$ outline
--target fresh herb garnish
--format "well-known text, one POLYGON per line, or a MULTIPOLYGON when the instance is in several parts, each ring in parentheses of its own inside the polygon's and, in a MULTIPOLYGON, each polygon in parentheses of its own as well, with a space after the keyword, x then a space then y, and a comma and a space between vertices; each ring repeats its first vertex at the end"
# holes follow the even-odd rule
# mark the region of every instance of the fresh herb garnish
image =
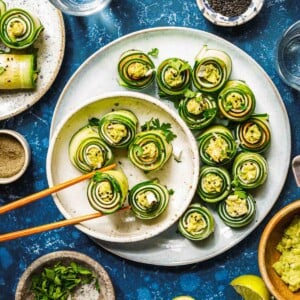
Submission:
POLYGON ((99 126, 99 124, 100 120, 98 118, 92 117, 94 118, 90 118, 88 121, 88 124, 91 126, 99 126))
POLYGON ((157 57, 158 57, 159 52, 158 48, 153 48, 152 50, 148 52, 148 56, 149 55, 156 58, 157 57))
POLYGON ((161 130, 165 137, 167 142, 169 143, 174 140, 177 136, 171 131, 171 127, 172 127, 170 123, 163 123, 161 124, 159 119, 157 117, 156 119, 151 118, 151 120, 147 121, 143 126, 142 124, 141 129, 142 131, 157 130, 161 130))
POLYGON ((170 65, 170 67, 174 69, 180 73, 184 72, 185 71, 190 69, 190 67, 189 63, 185 61, 183 63, 183 61, 176 58, 174 59, 173 59, 169 65, 170 65))
POLYGON ((60 261, 52 267, 45 267, 41 273, 33 275, 31 282, 31 291, 33 292, 35 300, 50 300, 55 299, 66 300, 74 292, 76 288, 82 285, 93 283, 95 284, 95 288, 99 291, 99 285, 98 281, 96 277, 89 269, 85 268, 74 262, 72 262, 68 265, 63 265, 60 261))

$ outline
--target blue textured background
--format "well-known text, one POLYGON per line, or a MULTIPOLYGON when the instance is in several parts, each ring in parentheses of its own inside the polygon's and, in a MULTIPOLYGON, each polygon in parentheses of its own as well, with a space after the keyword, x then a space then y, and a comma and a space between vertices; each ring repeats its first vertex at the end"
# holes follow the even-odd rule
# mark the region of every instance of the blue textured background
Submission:
MULTIPOLYGON (((277 87, 287 108, 292 128, 292 157, 300 153, 300 95, 282 82, 276 72, 274 65, 274 50, 276 42, 285 29, 298 20, 300 13, 300 0, 267 0, 260 14, 251 21, 237 28, 220 28, 206 21, 201 14, 194 0, 112 0, 111 4, 99 15, 86 18, 80 18, 64 15, 66 30, 66 51, 62 67, 54 84, 45 96, 31 108, 18 116, 0 122, 0 128, 14 129, 23 134, 29 142, 32 150, 32 161, 25 175, 17 183, 0 186, 0 206, 47 187, 45 164, 51 120, 53 111, 60 93, 68 80, 81 63, 98 49, 119 37, 137 30, 160 26, 184 26, 208 31, 224 38, 238 46, 253 57, 266 71, 277 87)), ((299 198, 300 191, 296 186, 290 169, 284 189, 271 212, 260 226, 239 244, 223 254, 208 261, 183 267, 161 267, 145 265, 128 261, 111 254, 93 243, 89 238, 73 227, 68 227, 0 244, 0 300, 14 299, 14 292, 20 276, 31 262, 42 255, 56 250, 73 249, 83 252, 99 261, 111 276, 115 288, 117 299, 144 300, 169 299, 180 294, 188 294, 200 300, 225 299, 232 300, 240 298, 228 284, 236 276, 246 273, 259 274, 257 259, 257 249, 260 235, 269 218, 283 206, 299 198)), ((63 218, 49 197, 30 205, 0 216, 0 232, 2 233, 59 220, 63 218)))

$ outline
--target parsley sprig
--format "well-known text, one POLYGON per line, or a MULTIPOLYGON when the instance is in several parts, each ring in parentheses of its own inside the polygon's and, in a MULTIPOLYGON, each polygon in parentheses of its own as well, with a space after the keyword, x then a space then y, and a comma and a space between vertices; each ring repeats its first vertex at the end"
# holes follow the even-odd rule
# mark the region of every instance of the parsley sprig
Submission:
POLYGON ((169 143, 173 141, 177 136, 173 133, 171 129, 172 127, 170 123, 160 123, 160 121, 157 117, 156 119, 152 118, 151 119, 141 126, 141 130, 144 131, 154 130, 158 130, 162 131, 162 132, 165 137, 167 142, 169 143))

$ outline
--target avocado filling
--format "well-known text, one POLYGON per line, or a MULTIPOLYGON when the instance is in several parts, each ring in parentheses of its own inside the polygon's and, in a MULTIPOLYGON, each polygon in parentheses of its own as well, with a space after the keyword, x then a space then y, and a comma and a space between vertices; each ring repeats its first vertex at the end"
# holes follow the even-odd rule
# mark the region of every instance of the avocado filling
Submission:
POLYGON ((202 100, 199 101, 195 98, 191 98, 187 103, 187 111, 191 114, 195 115, 199 115, 208 108, 208 103, 202 100))
POLYGON ((243 182, 250 183, 255 181, 258 175, 258 167, 255 163, 251 162, 245 162, 240 169, 239 176, 239 177, 243 182))
POLYGON ((98 184, 98 189, 97 191, 99 196, 103 202, 110 202, 113 198, 113 191, 111 185, 108 181, 103 181, 98 184))
POLYGON ((227 154, 229 149, 229 146, 226 140, 220 136, 218 135, 216 135, 216 136, 210 139, 209 144, 205 150, 205 151, 215 163, 221 162, 225 159, 229 157, 228 156, 227 154))
POLYGON ((103 154, 100 148, 96 146, 92 145, 93 146, 89 146, 86 150, 86 159, 88 164, 94 169, 99 168, 102 166, 104 159, 103 154))
POLYGON ((131 63, 128 67, 127 72, 129 77, 134 80, 138 80, 140 79, 148 76, 151 75, 151 71, 150 73, 149 70, 146 65, 139 62, 134 62, 136 63, 131 63))
POLYGON ((262 134, 259 128, 255 123, 248 128, 248 130, 245 135, 245 140, 251 144, 254 144, 260 141, 262 134))
POLYGON ((136 199, 138 204, 145 209, 148 210, 152 208, 157 206, 158 202, 158 201, 154 193, 150 191, 142 191, 137 194, 137 199, 136 199))
POLYGON ((119 143, 123 138, 127 136, 127 129, 125 125, 117 123, 110 123, 107 127, 106 131, 113 143, 119 143))
POLYGON ((210 193, 219 193, 222 189, 223 185, 223 181, 221 177, 216 174, 212 173, 208 174, 202 179, 202 188, 205 192, 210 193))
POLYGON ((197 75, 198 77, 203 79, 209 83, 214 85, 219 83, 220 79, 221 81, 221 76, 220 72, 218 68, 212 64, 207 64, 205 65, 201 65, 199 71, 197 75))
POLYGON ((164 80, 167 84, 168 86, 173 87, 175 88, 180 86, 184 83, 184 79, 180 72, 181 71, 179 71, 172 67, 168 67, 164 75, 164 80))
POLYGON ((158 155, 158 149, 155 143, 151 142, 146 144, 142 147, 142 154, 140 155, 143 160, 146 161, 152 161, 156 159, 158 155))
POLYGON ((235 110, 242 110, 245 108, 245 104, 244 99, 241 94, 240 94, 236 92, 232 92, 234 93, 230 93, 226 98, 226 102, 225 107, 226 105, 226 110, 228 110, 228 111, 232 109, 235 110))
POLYGON ((232 217, 239 217, 244 215, 248 213, 248 209, 246 199, 243 199, 241 198, 237 195, 231 195, 225 200, 226 204, 226 210, 228 214, 232 217))
POLYGON ((194 235, 202 231, 206 228, 207 228, 207 223, 205 219, 204 219, 202 215, 196 212, 192 212, 188 217, 186 231, 193 235, 194 235))
POLYGON ((8 26, 8 36, 13 40, 19 37, 23 37, 26 32, 27 27, 25 23, 20 21, 21 20, 14 20, 10 22, 8 26))

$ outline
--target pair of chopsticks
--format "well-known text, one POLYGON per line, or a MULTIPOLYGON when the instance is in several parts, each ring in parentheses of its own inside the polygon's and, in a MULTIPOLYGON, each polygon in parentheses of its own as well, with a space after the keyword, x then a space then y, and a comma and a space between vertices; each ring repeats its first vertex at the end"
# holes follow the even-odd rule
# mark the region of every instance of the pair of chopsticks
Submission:
MULTIPOLYGON (((96 172, 102 172, 110 170, 116 167, 116 164, 113 164, 100 169, 80 176, 67 181, 31 195, 6 205, 0 207, 0 214, 2 214, 33 202, 52 194, 63 189, 85 180, 93 177, 96 172)), ((0 242, 8 241, 14 239, 35 234, 42 232, 47 231, 65 226, 77 224, 81 222, 97 218, 98 218, 104 215, 100 212, 97 212, 90 214, 72 218, 35 227, 13 232, 0 235, 0 242)), ((125 210, 130 207, 125 207, 120 210, 125 210)))

